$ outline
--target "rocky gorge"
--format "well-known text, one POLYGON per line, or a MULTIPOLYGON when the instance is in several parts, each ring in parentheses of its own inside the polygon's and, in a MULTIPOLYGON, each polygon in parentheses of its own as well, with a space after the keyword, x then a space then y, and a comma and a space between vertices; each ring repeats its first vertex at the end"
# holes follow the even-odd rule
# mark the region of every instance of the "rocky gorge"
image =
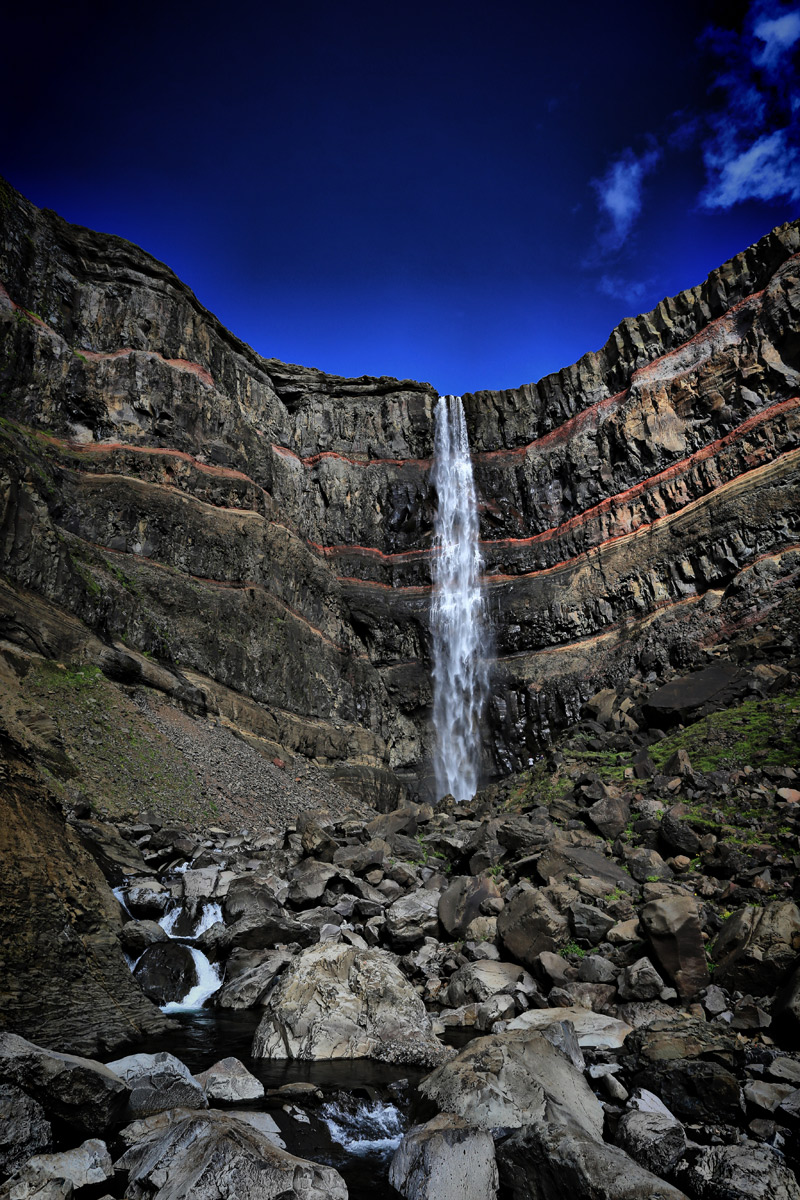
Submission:
POLYGON ((780 227, 691 290, 615 330, 604 348, 535 386, 466 397, 494 653, 483 749, 485 785, 466 805, 433 794, 429 721, 433 388, 407 380, 343 379, 261 358, 221 326, 167 268, 131 244, 70 225, 0 187, 0 357, 3 563, 0 584, 0 735, 3 743, 0 1033, 0 1196, 346 1196, 348 1171, 331 1136, 354 1102, 337 1099, 357 1061, 386 1073, 361 1089, 366 1106, 394 1113, 376 1167, 403 1197, 797 1196, 800 1048, 798 528, 798 225, 780 227), (182 1052, 183 1003, 195 988, 215 1020, 246 1022, 236 1056, 182 1052), (325 1063, 340 1076, 290 1075, 325 1063))

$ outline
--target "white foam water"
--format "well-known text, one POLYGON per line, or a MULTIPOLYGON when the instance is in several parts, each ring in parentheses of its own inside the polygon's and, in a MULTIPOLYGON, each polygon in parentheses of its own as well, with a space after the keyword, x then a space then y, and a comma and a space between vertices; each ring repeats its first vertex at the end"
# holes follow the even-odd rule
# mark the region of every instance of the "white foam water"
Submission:
POLYGON ((210 962, 204 953, 195 947, 187 947, 192 955, 197 973, 198 981, 189 991, 181 1001, 171 1002, 160 1007, 163 1013, 171 1013, 189 1011, 201 1008, 204 1002, 222 986, 222 978, 218 967, 210 962))
POLYGON ((437 799, 450 792, 458 802, 471 799, 478 786, 480 754, 480 721, 488 687, 488 674, 486 652, 488 639, 480 583, 482 567, 476 497, 465 416, 460 396, 441 396, 436 407, 435 456, 432 478, 438 497, 432 563, 433 590, 431 612, 433 647, 433 720, 436 739, 434 765, 437 799))
POLYGON ((352 1110, 335 1101, 324 1104, 320 1110, 320 1115, 328 1127, 332 1140, 340 1144, 350 1153, 357 1156, 377 1155, 381 1157, 387 1156, 399 1146, 404 1133, 400 1112, 392 1102, 376 1101, 359 1101, 352 1110))
POLYGON ((158 923, 165 932, 171 937, 177 936, 173 932, 174 927, 181 915, 182 909, 181 905, 177 905, 170 909, 159 919, 158 923))

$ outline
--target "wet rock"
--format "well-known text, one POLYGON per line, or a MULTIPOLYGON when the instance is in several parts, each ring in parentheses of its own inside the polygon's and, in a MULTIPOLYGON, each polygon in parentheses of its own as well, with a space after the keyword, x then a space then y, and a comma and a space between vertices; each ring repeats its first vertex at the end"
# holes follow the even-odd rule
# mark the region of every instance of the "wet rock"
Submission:
POLYGON ((264 1085, 235 1057, 227 1057, 194 1077, 197 1083, 203 1088, 208 1099, 230 1103, 237 1103, 261 1098, 264 1094, 264 1085))
POLYGON ((681 1182, 699 1200, 800 1200, 800 1187, 795 1177, 772 1148, 749 1142, 743 1145, 714 1146, 701 1149, 686 1170, 681 1172, 681 1182))
POLYGON ((197 1083, 186 1066, 171 1054, 164 1052, 153 1054, 134 1054, 107 1064, 108 1068, 123 1079, 130 1089, 127 1113, 130 1120, 145 1117, 177 1107, 190 1109, 205 1108, 208 1102, 202 1086, 197 1083))
POLYGON ((322 944, 304 951, 293 960, 270 995, 253 1043, 253 1057, 315 1060, 368 1057, 390 1062, 426 1065, 436 1064, 448 1056, 448 1051, 434 1036, 423 1002, 387 954, 377 950, 365 950, 343 945, 322 944))
POLYGON ((708 984, 709 978, 701 927, 699 904, 690 896, 676 895, 652 901, 644 905, 639 914, 640 921, 650 940, 656 960, 683 1000, 690 1000, 708 984))
POLYGON ((495 1200, 498 1178, 493 1138, 490 1132, 475 1127, 453 1114, 443 1113, 423 1125, 414 1127, 405 1135, 392 1160, 389 1177, 390 1183, 407 1200, 495 1200))
POLYGON ((135 978, 146 995, 159 1006, 182 1000, 198 981, 196 965, 190 949, 182 943, 169 939, 165 942, 155 942, 145 948, 133 972, 135 978))
POLYGON ((246 1009, 262 1005, 273 983, 293 957, 288 951, 278 949, 270 951, 262 962, 239 974, 223 985, 214 998, 214 1005, 221 1008, 246 1009))
POLYGON ((10 1033, 0 1033, 0 1082, 15 1084, 40 1103, 49 1119, 57 1119, 80 1131, 93 1134, 102 1133, 117 1124, 127 1102, 129 1090, 124 1081, 107 1067, 96 1061, 46 1050, 10 1033))
POLYGON ((453 880, 439 899, 438 917, 445 932, 451 939, 463 939, 471 922, 481 914, 482 905, 488 900, 501 900, 500 892, 494 881, 487 877, 468 877, 464 876, 453 880))
POLYGON ((541 1030, 558 1022, 567 1021, 571 1022, 581 1048, 608 1049, 619 1049, 633 1028, 624 1022, 612 1017, 583 1008, 573 1007, 556 1007, 524 1012, 509 1023, 508 1030, 541 1030))
POLYGON ((168 935, 156 921, 150 920, 136 920, 125 923, 119 935, 119 941, 123 951, 133 960, 138 960, 148 946, 158 942, 164 942, 168 940, 168 935))
POLYGON ((497 1147, 501 1182, 514 1200, 644 1200, 685 1200, 684 1194, 637 1164, 622 1150, 589 1136, 582 1129, 554 1124, 531 1125, 515 1133, 497 1147))
POLYGON ((36 1153, 49 1150, 52 1144, 52 1129, 41 1105, 19 1087, 9 1083, 1 1083, 0 1088, 0 1177, 12 1174, 36 1153))
POLYGON ((165 913, 171 901, 171 895, 168 889, 155 880, 142 882, 128 888, 124 893, 125 905, 132 916, 136 919, 156 919, 165 913))
POLYGON ((602 1130, 602 1111, 583 1076, 566 1055, 541 1033, 527 1030, 514 1030, 477 1039, 464 1048, 455 1059, 438 1068, 420 1083, 420 1091, 442 1111, 456 1114, 475 1127, 486 1130, 500 1127, 515 1128, 544 1121, 549 1113, 555 1111, 564 1119, 574 1121, 588 1136, 600 1138, 602 1130))
POLYGON ((422 888, 395 901, 386 911, 386 930, 394 946, 401 949, 417 944, 427 936, 436 936, 439 928, 439 893, 422 888))
POLYGON ((670 1176, 686 1151, 687 1139, 682 1125, 673 1117, 660 1112, 647 1112, 634 1109, 623 1115, 617 1128, 615 1139, 617 1145, 633 1158, 639 1165, 661 1177, 670 1176))
POLYGON ((263 1130, 262 1113, 232 1115, 211 1110, 201 1113, 178 1109, 136 1123, 122 1132, 128 1148, 116 1164, 116 1169, 127 1174, 126 1196, 131 1200, 214 1200, 223 1195, 242 1200, 347 1200, 347 1188, 339 1173, 332 1168, 295 1157, 278 1146, 273 1135, 263 1130))
POLYGON ((89 1139, 75 1149, 49 1154, 36 1154, 27 1161, 0 1191, 0 1195, 11 1200, 25 1200, 42 1195, 42 1188, 52 1181, 66 1181, 73 1190, 101 1184, 113 1176, 112 1160, 105 1143, 98 1139, 89 1139))

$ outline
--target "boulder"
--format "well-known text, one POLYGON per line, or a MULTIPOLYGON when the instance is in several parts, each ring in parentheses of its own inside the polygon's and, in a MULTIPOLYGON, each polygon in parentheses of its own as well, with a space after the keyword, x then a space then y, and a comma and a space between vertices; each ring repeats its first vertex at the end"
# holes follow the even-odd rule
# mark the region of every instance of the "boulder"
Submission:
POLYGON ((77 1148, 57 1153, 36 1154, 25 1163, 0 1191, 0 1196, 7 1197, 11 1200, 24 1200, 28 1197, 41 1197, 41 1189, 51 1181, 67 1181, 73 1190, 102 1184, 113 1175, 112 1160, 105 1143, 98 1139, 89 1139, 77 1148))
POLYGON ((569 876, 597 879, 608 885, 609 889, 620 888, 632 893, 638 890, 633 879, 612 860, 590 848, 557 839, 550 844, 539 859, 536 865, 537 873, 543 884, 563 882, 569 876))
POLYGON ((474 919, 481 915, 481 906, 488 900, 501 900, 500 892, 493 880, 486 876, 469 877, 465 876, 454 879, 441 895, 438 905, 438 915, 443 929, 450 939, 464 939, 469 926, 474 919))
POLYGON ((776 1029, 785 1035, 793 1047, 800 1049, 800 965, 778 994, 772 1011, 776 1029))
POLYGON ((261 877, 249 875, 235 877, 230 883, 221 904, 224 919, 227 924, 233 924, 242 917, 252 917, 265 912, 274 913, 278 905, 273 891, 261 877))
POLYGON ((688 1124, 717 1123, 737 1124, 741 1121, 744 1111, 739 1084, 735 1076, 718 1063, 694 1059, 662 1061, 652 1064, 634 1078, 635 1085, 648 1090, 660 1097, 670 1111, 680 1121, 688 1124))
POLYGON ((639 1165, 661 1177, 671 1175, 685 1154, 687 1143, 686 1135, 682 1125, 669 1113, 640 1111, 634 1108, 624 1114, 618 1125, 615 1138, 616 1144, 634 1159, 639 1165))
POLYGON ((181 1001, 198 982, 198 976, 194 958, 189 947, 179 942, 169 939, 164 942, 158 941, 145 948, 132 973, 145 994, 159 1006, 181 1001))
POLYGON ((290 873, 288 898, 290 902, 298 908, 313 905, 319 902, 328 885, 339 873, 338 869, 332 865, 309 858, 304 860, 290 873))
POLYGON ((501 1182, 513 1200, 686 1200, 684 1194, 637 1164, 622 1150, 591 1137, 581 1129, 552 1124, 543 1124, 521 1129, 498 1146, 498 1160, 501 1182))
POLYGON ((456 1114, 476 1128, 490 1130, 501 1127, 516 1128, 551 1119, 572 1121, 591 1138, 601 1138, 603 1121, 602 1110, 583 1076, 567 1055, 542 1033, 528 1030, 513 1030, 476 1039, 464 1048, 457 1057, 434 1070, 419 1086, 419 1091, 442 1111, 456 1114))
POLYGON ((0 1082, 15 1084, 40 1103, 48 1117, 57 1119, 82 1132, 92 1134, 103 1133, 118 1123, 127 1103, 129 1088, 121 1078, 106 1066, 96 1061, 43 1049, 14 1034, 0 1032, 0 1082))
POLYGON ((436 936, 439 928, 438 910, 439 906, 439 893, 422 888, 398 899, 386 909, 386 930, 394 946, 403 950, 420 942, 427 936, 436 936))
POLYGON ((618 979, 617 985, 620 998, 624 1000, 652 1000, 659 996, 664 987, 664 983, 648 958, 642 958, 625 968, 618 979))
POLYGON ((603 837, 612 840, 621 834, 625 829, 630 818, 630 806, 628 802, 620 797, 606 796, 599 800, 590 807, 586 814, 587 818, 592 825, 603 837))
POLYGON ((194 1077, 196 1082, 203 1088, 208 1099, 230 1103, 237 1103, 261 1098, 264 1094, 264 1085, 235 1057, 227 1057, 194 1077))
POLYGON ((3 1082, 0 1086, 0 1177, 12 1174, 36 1153, 49 1150, 52 1144, 52 1130, 43 1108, 38 1102, 17 1086, 3 1082))
POLYGON ((800 1200, 800 1185, 779 1154, 770 1147, 748 1141, 744 1144, 703 1147, 681 1175, 681 1182, 699 1200, 800 1200))
POLYGON ((596 946, 605 940, 609 931, 615 924, 615 919, 597 907, 578 901, 569 906, 574 936, 580 941, 585 942, 592 946, 596 946))
POLYGON ((537 956, 544 951, 552 952, 569 937, 569 924, 567 918, 559 912, 543 889, 528 888, 518 892, 499 915, 497 923, 498 934, 507 950, 529 968, 533 969, 537 956))
POLYGON ((165 1052, 153 1054, 134 1054, 107 1064, 108 1068, 121 1077, 131 1089, 127 1112, 129 1119, 144 1117, 177 1107, 192 1109, 207 1107, 207 1098, 202 1086, 196 1082, 188 1068, 174 1056, 165 1052))
POLYGON ((140 1122, 122 1132, 128 1148, 115 1165, 118 1170, 127 1173, 126 1196, 131 1200, 214 1200, 224 1196, 247 1200, 347 1200, 347 1187, 336 1169, 295 1157, 279 1147, 273 1136, 245 1117, 211 1110, 201 1113, 179 1109, 140 1122))
POLYGON ((642 884, 648 882, 671 881, 674 877, 672 870, 657 851, 640 847, 626 853, 626 863, 633 879, 642 884))
POLYGON ((800 948, 800 910, 791 900, 770 902, 762 908, 747 906, 736 911, 725 922, 713 943, 712 955, 716 964, 715 983, 724 988, 764 994, 773 991, 782 984, 795 962, 800 948))
POLYGON ((120 946, 125 954, 131 959, 135 961, 139 959, 147 947, 155 943, 168 941, 169 937, 163 928, 154 920, 133 920, 123 925, 119 935, 120 946))
POLYGON ((443 1113, 423 1125, 412 1128, 404 1137, 391 1162, 389 1182, 407 1200, 494 1200, 497 1191, 498 1177, 493 1138, 490 1132, 475 1127, 453 1114, 443 1113))
POLYGON ((735 699, 745 693, 749 685, 749 676, 739 668, 729 663, 719 663, 688 675, 679 677, 660 687, 650 695, 645 706, 645 716, 651 724, 661 727, 676 723, 691 715, 701 715, 705 711, 714 711, 731 703, 735 699))
POLYGON ((220 941, 219 949, 220 953, 236 948, 258 950, 267 950, 279 944, 297 943, 304 947, 317 940, 317 928, 312 924, 307 924, 292 915, 274 901, 271 906, 241 917, 225 930, 220 941))
POLYGON ((639 915, 640 921, 649 938, 655 959, 683 1000, 690 1000, 710 982, 702 934, 699 905, 693 897, 686 895, 674 895, 651 901, 643 906, 639 915))
POLYGON ((583 1008, 575 1007, 556 1007, 528 1011, 521 1014, 509 1023, 508 1030, 542 1030, 558 1022, 567 1021, 572 1022, 579 1045, 583 1048, 604 1049, 617 1049, 622 1046, 628 1034, 632 1032, 632 1027, 624 1022, 612 1017, 583 1008))
POLYGON ((513 994, 518 989, 528 994, 536 994, 538 990, 532 977, 523 967, 510 963, 488 960, 481 960, 461 966, 450 978, 447 994, 447 1004, 456 1007, 474 1001, 482 1002, 499 993, 513 994))
POLYGON ((263 1004, 267 994, 273 983, 292 959, 292 954, 285 950, 275 949, 269 952, 264 961, 237 975, 223 986, 214 999, 215 1007, 241 1009, 256 1007, 263 1004))
POLYGON ((139 881, 139 883, 125 890, 124 895, 125 906, 135 919, 156 919, 165 913, 171 901, 171 892, 157 880, 139 881))
POLYGON ((434 1034, 422 1000, 385 951, 326 943, 306 949, 291 962, 267 1000, 263 1017, 254 1037, 253 1057, 323 1060, 338 1058, 373 1058, 388 1062, 429 1066, 441 1062, 449 1053, 434 1034))
POLYGON ((699 837, 684 818, 688 815, 689 810, 686 805, 679 804, 671 807, 663 816, 659 826, 659 834, 670 853, 685 855, 691 859, 699 853, 700 841, 699 837))

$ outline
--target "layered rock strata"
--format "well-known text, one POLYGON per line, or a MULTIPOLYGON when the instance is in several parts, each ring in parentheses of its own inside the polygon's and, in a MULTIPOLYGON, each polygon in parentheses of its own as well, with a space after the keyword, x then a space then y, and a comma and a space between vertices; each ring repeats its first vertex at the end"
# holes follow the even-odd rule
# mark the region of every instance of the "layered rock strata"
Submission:
MULTIPOLYGON (((167 268, 127 242, 68 225, 51 212, 40 212, 4 185, 0 213, 0 383, 4 396, 2 520, 6 625, 23 626, 27 594, 75 616, 106 643, 123 641, 178 670, 201 707, 241 713, 270 747, 315 757, 351 789, 389 807, 406 785, 425 792, 429 782, 429 630, 431 524, 435 501, 429 482, 435 393, 429 385, 383 378, 345 379, 261 358, 222 327, 167 268)), ((741 618, 730 588, 759 562, 788 580, 800 540, 798 495, 800 227, 781 226, 690 290, 616 329, 602 349, 534 386, 465 396, 479 498, 488 605, 494 628, 494 682, 484 749, 487 773, 501 774, 524 765, 592 693, 652 661, 680 663, 683 645, 702 639, 711 644, 728 621, 741 618)))

